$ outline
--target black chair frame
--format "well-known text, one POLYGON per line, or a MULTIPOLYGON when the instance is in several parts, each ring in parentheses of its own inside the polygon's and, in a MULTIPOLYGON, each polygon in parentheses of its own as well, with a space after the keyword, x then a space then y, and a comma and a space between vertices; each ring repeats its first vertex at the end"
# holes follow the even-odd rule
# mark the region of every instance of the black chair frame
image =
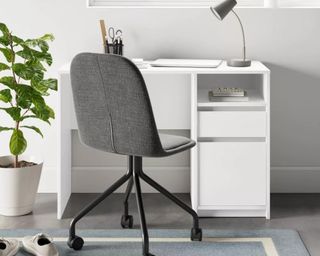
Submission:
POLYGON ((149 238, 144 209, 141 189, 140 180, 141 179, 147 183, 152 187, 171 200, 187 212, 193 217, 193 226, 191 230, 191 241, 202 241, 202 231, 199 227, 199 218, 196 212, 190 207, 168 191, 156 182, 146 175, 143 171, 142 157, 138 156, 128 156, 128 172, 123 176, 102 194, 82 210, 72 221, 70 226, 68 243, 69 247, 78 250, 82 249, 84 242, 82 238, 76 235, 76 223, 80 220, 117 189, 126 182, 128 182, 125 194, 124 205, 124 213, 121 219, 121 226, 124 228, 133 228, 133 217, 129 213, 129 209, 128 200, 132 190, 133 186, 135 186, 135 192, 140 219, 140 223, 142 232, 142 238, 143 256, 153 256, 149 251, 149 238))

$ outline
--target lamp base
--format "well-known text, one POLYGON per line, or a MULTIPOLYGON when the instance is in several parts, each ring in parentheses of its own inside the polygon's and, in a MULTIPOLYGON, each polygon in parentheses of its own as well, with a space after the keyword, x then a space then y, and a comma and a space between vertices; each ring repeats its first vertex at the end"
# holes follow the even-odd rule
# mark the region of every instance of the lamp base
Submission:
POLYGON ((247 67, 251 66, 251 60, 245 59, 246 60, 240 59, 232 59, 227 61, 227 65, 233 67, 247 67))

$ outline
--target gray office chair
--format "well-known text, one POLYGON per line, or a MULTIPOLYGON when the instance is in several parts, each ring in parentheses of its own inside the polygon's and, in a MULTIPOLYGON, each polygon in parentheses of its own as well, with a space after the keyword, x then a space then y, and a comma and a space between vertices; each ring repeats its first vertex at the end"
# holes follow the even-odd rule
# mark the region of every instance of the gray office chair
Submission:
POLYGON ((76 114, 81 142, 93 148, 104 151, 128 156, 128 172, 123 176, 93 202, 86 207, 72 220, 69 232, 68 246, 79 251, 83 246, 83 239, 75 235, 75 226, 77 222, 128 180, 124 204, 124 213, 121 219, 122 228, 133 228, 133 219, 128 210, 128 199, 134 183, 142 232, 143 244, 143 256, 150 256, 149 249, 149 240, 142 198, 140 183, 140 178, 166 196, 193 216, 193 227, 191 231, 191 240, 202 241, 202 231, 199 227, 199 218, 195 211, 150 178, 143 172, 142 163, 142 157, 166 157, 191 148, 196 145, 194 141, 184 137, 162 134, 158 132, 146 86, 143 78, 139 70, 130 60, 116 55, 85 53, 81 53, 74 58, 71 65, 71 80, 76 114))

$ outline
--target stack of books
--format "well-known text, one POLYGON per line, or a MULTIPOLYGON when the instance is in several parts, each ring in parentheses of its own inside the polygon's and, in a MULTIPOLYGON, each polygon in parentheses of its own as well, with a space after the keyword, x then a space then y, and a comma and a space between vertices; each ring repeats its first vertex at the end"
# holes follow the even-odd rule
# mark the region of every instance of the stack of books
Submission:
POLYGON ((237 102, 248 101, 248 98, 247 93, 244 89, 240 88, 222 88, 218 87, 220 88, 215 88, 209 91, 209 99, 210 101, 219 102, 237 102))

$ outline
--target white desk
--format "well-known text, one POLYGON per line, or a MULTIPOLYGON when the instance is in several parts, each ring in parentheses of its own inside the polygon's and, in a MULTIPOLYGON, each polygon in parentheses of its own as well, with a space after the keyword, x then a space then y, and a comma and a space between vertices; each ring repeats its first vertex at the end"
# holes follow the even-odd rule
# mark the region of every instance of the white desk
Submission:
MULTIPOLYGON (((201 216, 258 216, 270 218, 270 91, 270 71, 261 62, 253 62, 251 67, 245 68, 228 67, 225 62, 217 68, 150 68, 141 70, 146 81, 154 111, 158 129, 190 129, 192 139, 198 142, 196 147, 191 150, 191 193, 192 207, 201 216), (225 87, 223 86, 244 87, 249 91, 249 102, 208 102, 207 91, 214 87, 225 87), (165 98, 167 104, 162 104, 165 98)), ((60 70, 60 80, 59 101, 57 115, 59 129, 58 146, 58 218, 61 218, 71 194, 71 130, 77 128, 73 105, 70 78, 69 65, 65 65, 60 70)))

